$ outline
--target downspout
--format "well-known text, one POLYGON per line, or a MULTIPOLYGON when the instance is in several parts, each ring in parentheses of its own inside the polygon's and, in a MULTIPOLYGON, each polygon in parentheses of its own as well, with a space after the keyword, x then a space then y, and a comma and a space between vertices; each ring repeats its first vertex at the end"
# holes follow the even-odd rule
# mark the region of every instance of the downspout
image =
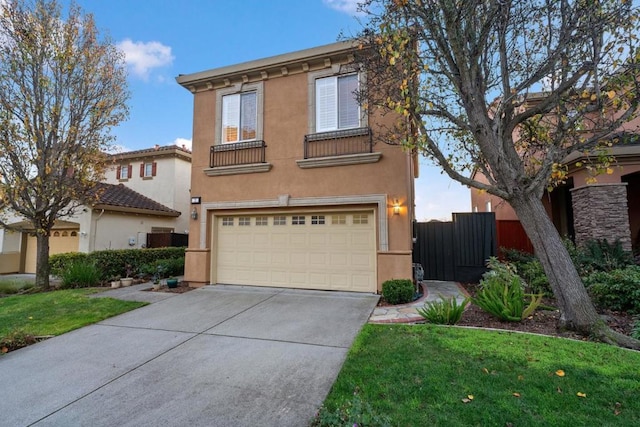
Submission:
POLYGON ((97 218, 95 219, 94 224, 94 228, 91 234, 91 242, 89 250, 89 252, 91 252, 95 251, 95 245, 97 234, 97 224, 103 215, 105 211, 104 209, 101 209, 101 211, 97 218))

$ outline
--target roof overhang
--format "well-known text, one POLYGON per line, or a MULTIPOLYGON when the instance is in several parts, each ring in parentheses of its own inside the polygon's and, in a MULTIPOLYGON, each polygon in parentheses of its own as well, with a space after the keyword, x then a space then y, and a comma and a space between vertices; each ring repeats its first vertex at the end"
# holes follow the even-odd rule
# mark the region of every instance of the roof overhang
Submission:
POLYGON ((177 211, 166 212, 149 209, 136 208, 130 207, 118 206, 103 204, 97 204, 93 206, 93 210, 103 210, 109 212, 115 212, 135 214, 155 216, 164 217, 178 217, 182 214, 177 211))
POLYGON ((353 62, 355 58, 353 53, 355 49, 359 47, 359 43, 353 40, 349 40, 303 50, 242 63, 176 77, 178 83, 193 93, 201 91, 228 87, 238 82, 247 83, 304 72, 327 68, 337 64, 353 62))

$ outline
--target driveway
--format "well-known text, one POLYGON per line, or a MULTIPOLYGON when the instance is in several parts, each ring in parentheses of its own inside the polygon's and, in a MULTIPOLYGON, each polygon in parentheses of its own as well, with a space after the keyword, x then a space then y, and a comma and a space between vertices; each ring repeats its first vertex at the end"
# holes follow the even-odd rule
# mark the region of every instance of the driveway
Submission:
POLYGON ((371 313, 378 299, 376 295, 229 286, 216 286, 203 288, 179 295, 11 353, 0 358, 0 425, 15 426, 158 426, 306 426, 326 396, 338 373, 354 338, 371 313))

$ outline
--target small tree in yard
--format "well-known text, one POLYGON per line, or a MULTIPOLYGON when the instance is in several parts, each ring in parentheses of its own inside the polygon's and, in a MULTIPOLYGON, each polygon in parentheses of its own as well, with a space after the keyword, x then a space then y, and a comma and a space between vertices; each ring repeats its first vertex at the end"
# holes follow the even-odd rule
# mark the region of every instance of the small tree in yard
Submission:
POLYGON ((32 3, 20 0, 0 1, 0 225, 11 230, 7 214, 19 215, 31 224, 37 240, 36 285, 49 287, 49 234, 56 219, 74 214, 78 207, 96 197, 95 184, 102 179, 107 162, 104 152, 110 148, 110 130, 129 115, 126 103, 128 95, 123 55, 107 40, 100 40, 92 15, 84 15, 76 5, 71 5, 67 16, 63 19, 60 5, 54 0, 36 0, 32 3))
POLYGON ((638 12, 629 1, 539 0, 522 1, 500 0, 368 0, 361 7, 370 17, 360 37, 363 47, 356 58, 366 71, 366 85, 359 95, 367 108, 398 113, 401 118, 397 128, 408 125, 415 131, 409 136, 392 128, 379 137, 389 144, 401 144, 430 158, 450 177, 464 184, 500 197, 514 208, 540 259, 561 309, 561 326, 594 336, 604 341, 638 349, 640 342, 610 330, 599 317, 561 240, 541 201, 544 190, 562 182, 567 175, 561 161, 572 151, 587 153, 595 160, 590 167, 594 174, 606 172, 612 160, 606 151, 615 133, 636 116, 639 98, 638 12))

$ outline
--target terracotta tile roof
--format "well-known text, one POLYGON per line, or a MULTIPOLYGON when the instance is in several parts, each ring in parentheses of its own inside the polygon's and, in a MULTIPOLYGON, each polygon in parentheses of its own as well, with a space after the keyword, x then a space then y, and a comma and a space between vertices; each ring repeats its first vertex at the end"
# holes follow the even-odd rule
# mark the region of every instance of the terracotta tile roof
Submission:
POLYGON ((180 212, 167 207, 121 184, 117 185, 103 183, 99 183, 96 190, 99 191, 98 200, 94 207, 98 208, 111 209, 116 208, 114 210, 153 214, 158 215, 175 217, 180 216, 180 212))

